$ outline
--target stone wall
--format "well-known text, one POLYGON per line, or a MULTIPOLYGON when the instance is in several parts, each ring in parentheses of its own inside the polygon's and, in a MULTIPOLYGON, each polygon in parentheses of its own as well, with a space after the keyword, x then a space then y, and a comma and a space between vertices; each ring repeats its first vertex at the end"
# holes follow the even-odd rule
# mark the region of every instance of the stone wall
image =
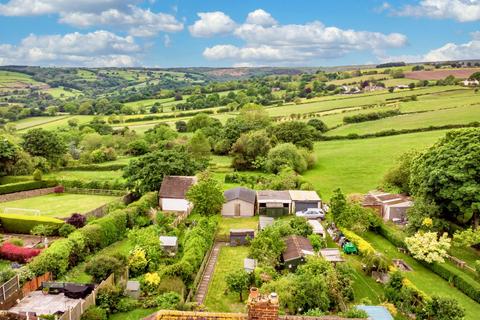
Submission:
POLYGON ((0 195, 0 203, 5 202, 19 200, 33 197, 38 196, 46 195, 49 194, 54 193, 55 187, 50 187, 52 188, 45 188, 26 191, 17 192, 8 194, 0 195))

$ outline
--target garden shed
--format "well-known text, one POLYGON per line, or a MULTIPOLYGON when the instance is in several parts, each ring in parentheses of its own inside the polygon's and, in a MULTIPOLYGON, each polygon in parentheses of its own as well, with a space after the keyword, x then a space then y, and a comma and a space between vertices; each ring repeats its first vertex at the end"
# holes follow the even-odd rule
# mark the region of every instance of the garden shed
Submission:
POLYGON ((321 208, 321 200, 319 196, 316 191, 298 190, 288 190, 292 203, 292 211, 295 212, 302 211, 306 209, 315 208, 321 208))
POLYGON ((127 283, 125 291, 125 294, 130 297, 134 299, 138 299, 140 296, 141 291, 140 290, 140 283, 139 281, 135 281, 129 280, 127 283))
POLYGON ((163 180, 160 188, 159 195, 159 205, 162 211, 175 212, 190 212, 192 208, 192 204, 186 199, 186 194, 190 188, 192 186, 197 183, 197 178, 194 176, 166 176, 163 180))
POLYGON ((260 231, 264 229, 269 226, 273 225, 275 220, 274 219, 273 217, 261 216, 259 216, 259 229, 260 231))
POLYGON ((256 192, 250 189, 241 187, 231 189, 224 191, 224 196, 226 201, 222 208, 222 216, 247 217, 253 216, 255 214, 255 210, 256 192))
POLYGON ((248 273, 253 273, 257 265, 256 259, 246 258, 244 260, 244 270, 248 273))
POLYGON ((251 239, 250 240, 254 238, 254 230, 252 229, 231 229, 230 232, 230 244, 231 246, 235 246, 244 245, 248 243, 248 239, 251 239))
POLYGON ((169 255, 174 256, 176 253, 178 249, 178 240, 176 236, 161 236, 159 237, 161 248, 169 255))
POLYGON ((295 235, 293 235, 284 239, 286 247, 282 255, 282 259, 285 267, 292 271, 296 270, 297 266, 304 263, 306 260, 306 256, 315 255, 313 248, 310 242, 307 238, 295 235))
POLYGON ((320 255, 326 260, 335 264, 339 262, 343 262, 345 260, 341 257, 341 253, 339 249, 333 248, 325 248, 320 250, 320 255))
POLYGON ((257 209, 259 214, 274 217, 280 216, 287 215, 291 213, 291 203, 292 203, 289 192, 287 191, 261 190, 263 191, 257 191, 257 209))
POLYGON ((313 229, 313 233, 321 236, 325 238, 326 236, 326 234, 324 228, 321 223, 317 220, 313 220, 310 219, 306 221, 312 228, 313 229))
POLYGON ((402 223, 406 222, 407 216, 407 210, 413 206, 413 201, 407 196, 400 194, 392 194, 384 192, 378 191, 370 191, 364 198, 362 205, 364 207, 371 208, 375 210, 381 218, 385 221, 392 221, 398 223, 402 223))

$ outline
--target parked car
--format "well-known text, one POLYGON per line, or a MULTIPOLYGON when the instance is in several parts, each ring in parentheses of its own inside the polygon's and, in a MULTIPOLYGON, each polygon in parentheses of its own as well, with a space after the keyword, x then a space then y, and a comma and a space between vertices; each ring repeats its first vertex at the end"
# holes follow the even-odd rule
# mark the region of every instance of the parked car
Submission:
POLYGON ((303 217, 309 219, 323 219, 325 218, 325 214, 323 210, 318 208, 308 208, 301 211, 296 212, 296 216, 299 217, 303 217))

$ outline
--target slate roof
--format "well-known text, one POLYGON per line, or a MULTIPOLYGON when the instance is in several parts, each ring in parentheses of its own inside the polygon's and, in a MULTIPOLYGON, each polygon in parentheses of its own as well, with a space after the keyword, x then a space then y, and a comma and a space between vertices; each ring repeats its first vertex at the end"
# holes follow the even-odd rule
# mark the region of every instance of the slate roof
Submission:
POLYGON ((297 235, 293 235, 284 239, 286 244, 286 248, 282 255, 285 262, 303 257, 303 256, 315 254, 314 253, 313 247, 308 239, 297 235))
POLYGON ((230 189, 225 191, 224 194, 226 201, 239 200, 254 204, 255 202, 256 196, 256 192, 250 189, 241 187, 237 187, 237 188, 230 189))
POLYGON ((165 176, 162 182, 159 194, 159 198, 165 198, 184 199, 189 188, 197 182, 197 178, 194 176, 165 176))
POLYGON ((284 191, 266 190, 260 190, 262 191, 257 191, 258 202, 259 201, 271 201, 273 200, 290 202, 291 200, 290 195, 288 191, 284 191))

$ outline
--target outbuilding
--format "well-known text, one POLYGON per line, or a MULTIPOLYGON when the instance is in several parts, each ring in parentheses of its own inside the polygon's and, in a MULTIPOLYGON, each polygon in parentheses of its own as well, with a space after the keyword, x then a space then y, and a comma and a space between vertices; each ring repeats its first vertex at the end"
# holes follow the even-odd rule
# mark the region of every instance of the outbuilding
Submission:
POLYGON ((252 229, 231 229, 230 232, 230 246, 234 246, 245 245, 251 240, 255 237, 254 236, 255 231, 252 229))
POLYGON ((324 228, 321 223, 317 220, 313 220, 309 219, 307 222, 312 228, 313 229, 313 233, 321 236, 325 239, 326 235, 324 228))
POLYGON ((315 208, 321 208, 322 204, 321 200, 319 196, 316 191, 298 190, 288 190, 292 203, 292 211, 295 212, 302 211, 306 209, 315 208))
POLYGON ((292 203, 289 192, 287 191, 261 190, 263 191, 257 191, 257 209, 259 214, 274 217, 287 215, 291 213, 291 203, 292 203))
POLYGON ((286 247, 282 255, 282 259, 285 267, 293 271, 301 264, 305 263, 307 256, 315 255, 313 248, 310 242, 307 238, 295 235, 293 235, 284 239, 286 247))
POLYGON ((194 176, 167 176, 163 179, 159 193, 159 205, 162 211, 173 212, 185 212, 189 213, 193 207, 191 203, 186 199, 186 195, 191 186, 197 183, 197 178, 194 176))
POLYGON ((407 210, 413 206, 413 201, 407 196, 400 194, 392 194, 384 192, 378 191, 370 191, 364 198, 362 205, 365 207, 374 209, 378 214, 384 221, 392 221, 396 223, 405 223, 407 219, 407 210))
POLYGON ((222 208, 222 216, 231 217, 249 217, 254 216, 255 210, 256 192, 250 189, 242 187, 236 187, 238 188, 229 189, 224 192, 224 196, 226 201, 222 208))
POLYGON ((161 247, 163 251, 167 253, 169 255, 174 256, 176 253, 178 249, 178 238, 175 236, 160 236, 159 238, 161 247))
POLYGON ((339 262, 343 262, 344 260, 341 255, 341 253, 339 249, 335 248, 323 248, 325 249, 320 249, 320 255, 326 260, 335 264, 339 262))
POLYGON ((269 226, 273 225, 275 220, 274 219, 273 217, 263 216, 259 216, 259 229, 260 231, 264 229, 269 226))

